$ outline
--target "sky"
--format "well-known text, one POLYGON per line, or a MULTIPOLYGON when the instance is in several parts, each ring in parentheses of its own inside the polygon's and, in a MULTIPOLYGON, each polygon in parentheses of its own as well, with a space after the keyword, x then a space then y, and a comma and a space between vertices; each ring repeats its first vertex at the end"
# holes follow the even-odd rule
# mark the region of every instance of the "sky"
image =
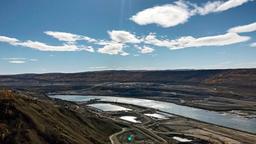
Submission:
POLYGON ((185 69, 215 69, 238 68, 256 68, 256 0, 22 0, 0 0, 0 74, 40 73, 61 72, 65 73, 74 72, 94 71, 105 70, 162 70, 185 69))

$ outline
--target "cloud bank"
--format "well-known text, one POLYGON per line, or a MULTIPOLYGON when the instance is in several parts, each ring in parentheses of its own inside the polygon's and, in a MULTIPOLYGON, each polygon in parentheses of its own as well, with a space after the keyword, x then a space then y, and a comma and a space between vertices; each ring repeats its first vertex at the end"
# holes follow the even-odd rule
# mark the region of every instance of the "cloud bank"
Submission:
MULTIPOLYGON (((41 51, 55 51, 59 52, 68 51, 79 51, 96 52, 104 54, 113 55, 118 55, 125 56, 129 55, 128 48, 133 48, 137 49, 137 53, 146 54, 154 52, 156 47, 164 47, 173 50, 188 48, 197 47, 220 46, 225 46, 245 42, 251 39, 249 36, 240 35, 240 33, 251 32, 256 31, 256 22, 253 23, 230 28, 223 34, 214 35, 210 36, 199 37, 189 36, 183 36, 179 38, 175 39, 162 38, 158 38, 157 34, 153 33, 146 35, 138 36, 133 33, 127 31, 121 30, 116 30, 108 31, 109 39, 103 39, 97 40, 93 38, 86 39, 90 37, 80 35, 62 32, 58 32, 48 31, 44 33, 57 39, 62 43, 59 45, 52 45, 45 43, 37 41, 28 40, 24 41, 18 40, 20 39, 4 36, 0 36, 0 42, 7 43, 14 46, 19 46, 33 49, 41 51), (85 44, 79 44, 79 40, 86 40, 85 44)), ((250 46, 255 48, 255 43, 250 46)))

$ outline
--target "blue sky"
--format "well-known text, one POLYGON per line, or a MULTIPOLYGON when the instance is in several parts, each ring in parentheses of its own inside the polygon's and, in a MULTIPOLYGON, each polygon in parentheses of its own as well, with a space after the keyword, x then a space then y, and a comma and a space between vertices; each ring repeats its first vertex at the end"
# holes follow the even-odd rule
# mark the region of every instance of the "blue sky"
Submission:
POLYGON ((173 1, 169 0, 74 0, 27 0, 23 1, 15 0, 1 0, 0 5, 0 74, 33 73, 60 72, 73 72, 107 70, 153 70, 176 69, 211 69, 234 68, 256 68, 256 0, 221 0, 217 1, 205 0, 177 0, 173 1))

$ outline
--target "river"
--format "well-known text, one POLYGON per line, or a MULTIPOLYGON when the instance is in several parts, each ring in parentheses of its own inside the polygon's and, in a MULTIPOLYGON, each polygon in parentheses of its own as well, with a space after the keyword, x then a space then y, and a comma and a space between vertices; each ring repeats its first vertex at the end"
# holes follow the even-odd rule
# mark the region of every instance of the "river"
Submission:
POLYGON ((50 97, 64 100, 77 102, 86 101, 96 98, 102 100, 100 101, 118 102, 120 103, 136 105, 151 108, 158 109, 158 110, 170 113, 197 120, 218 125, 235 129, 252 133, 256 134, 256 119, 251 119, 240 117, 235 115, 227 114, 222 114, 218 112, 210 111, 202 109, 185 106, 179 105, 172 103, 153 100, 134 98, 119 97, 103 96, 91 96, 69 95, 53 95, 55 96, 50 96, 50 97))

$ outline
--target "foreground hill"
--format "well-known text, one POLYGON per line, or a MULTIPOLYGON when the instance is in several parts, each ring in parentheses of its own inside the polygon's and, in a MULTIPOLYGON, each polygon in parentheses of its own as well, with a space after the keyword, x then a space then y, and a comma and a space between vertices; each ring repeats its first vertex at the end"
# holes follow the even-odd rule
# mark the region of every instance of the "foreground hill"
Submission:
POLYGON ((74 104, 66 102, 56 102, 48 100, 44 100, 31 97, 25 93, 16 92, 9 90, 0 90, 0 144, 30 143, 43 144, 49 143, 60 144, 65 144, 69 143, 76 144, 103 144, 110 143, 108 137, 113 133, 120 131, 120 127, 111 121, 103 118, 99 118, 94 114, 91 113, 87 110, 79 107, 74 104))

